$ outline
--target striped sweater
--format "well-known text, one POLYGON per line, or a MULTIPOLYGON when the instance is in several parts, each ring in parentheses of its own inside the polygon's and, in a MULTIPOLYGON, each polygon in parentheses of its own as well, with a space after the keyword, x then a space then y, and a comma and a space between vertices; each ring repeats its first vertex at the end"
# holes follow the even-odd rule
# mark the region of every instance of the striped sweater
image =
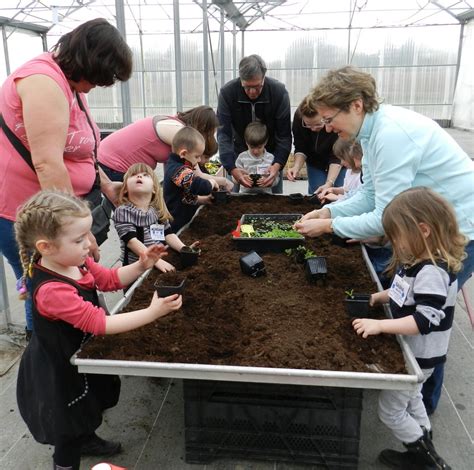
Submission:
POLYGON ((390 299, 390 306, 393 317, 398 319, 412 314, 421 334, 404 337, 415 356, 421 368, 426 369, 432 368, 437 364, 445 362, 454 315, 454 309, 457 293, 457 277, 446 270, 446 266, 440 265, 435 265, 429 260, 418 263, 408 268, 401 268, 397 274, 409 285, 408 294, 402 308, 390 299))

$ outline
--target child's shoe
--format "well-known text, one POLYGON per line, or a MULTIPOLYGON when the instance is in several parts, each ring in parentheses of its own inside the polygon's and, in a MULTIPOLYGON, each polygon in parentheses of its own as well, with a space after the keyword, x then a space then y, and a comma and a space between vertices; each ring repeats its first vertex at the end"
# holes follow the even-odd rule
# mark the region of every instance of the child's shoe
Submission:
POLYGON ((388 449, 383 450, 379 455, 379 461, 389 467, 394 469, 405 470, 451 470, 451 467, 438 455, 430 438, 430 432, 423 428, 424 435, 415 442, 403 445, 407 448, 407 452, 399 452, 394 450, 388 449))
POLYGON ((81 449, 81 455, 94 456, 112 456, 117 454, 121 452, 121 444, 117 442, 109 441, 100 438, 97 434, 93 433, 87 440, 83 442, 81 449))

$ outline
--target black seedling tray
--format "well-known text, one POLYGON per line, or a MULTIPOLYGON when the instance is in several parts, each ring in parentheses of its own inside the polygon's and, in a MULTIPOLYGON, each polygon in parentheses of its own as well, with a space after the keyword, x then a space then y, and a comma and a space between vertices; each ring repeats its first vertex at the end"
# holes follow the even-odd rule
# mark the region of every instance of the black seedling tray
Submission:
POLYGON ((345 302, 347 312, 350 317, 357 318, 366 317, 370 316, 370 294, 353 294, 353 297, 346 297, 345 302))
MULTIPOLYGON (((269 238, 251 237, 243 236, 237 237, 233 234, 233 239, 238 250, 245 251, 250 251, 254 250, 260 253, 269 252, 281 252, 288 248, 296 247, 304 243, 304 235, 297 238, 269 238)), ((302 214, 243 214, 240 220, 240 225, 244 225, 249 224, 254 226, 254 229, 258 229, 265 220, 269 220, 282 223, 288 223, 292 225, 302 217, 302 214)))

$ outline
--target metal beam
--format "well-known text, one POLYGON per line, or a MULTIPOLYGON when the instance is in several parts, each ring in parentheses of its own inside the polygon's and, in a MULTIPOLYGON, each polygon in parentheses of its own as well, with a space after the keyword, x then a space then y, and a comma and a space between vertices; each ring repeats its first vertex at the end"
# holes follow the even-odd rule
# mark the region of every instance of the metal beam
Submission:
POLYGON ((176 96, 176 103, 177 111, 183 111, 182 86, 182 73, 181 52, 180 29, 180 21, 179 4, 179 0, 173 0, 173 8, 174 30, 175 61, 175 74, 176 96))
MULTIPOLYGON (((122 115, 124 127, 132 122, 131 108, 130 89, 128 81, 126 82, 121 82, 120 84, 122 105, 122 115)), ((115 0, 117 28, 120 32, 126 41, 125 17, 123 0, 115 0)))

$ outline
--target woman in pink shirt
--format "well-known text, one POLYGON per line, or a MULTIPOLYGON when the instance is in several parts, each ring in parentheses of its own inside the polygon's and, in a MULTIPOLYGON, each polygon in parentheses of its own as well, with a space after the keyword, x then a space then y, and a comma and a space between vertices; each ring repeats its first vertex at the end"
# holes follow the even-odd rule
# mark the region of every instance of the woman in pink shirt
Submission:
POLYGON ((211 156, 217 152, 217 143, 215 139, 215 133, 219 124, 216 114, 211 107, 202 105, 191 109, 185 112, 178 112, 176 116, 160 116, 148 117, 137 121, 113 133, 102 142, 98 152, 100 166, 112 181, 123 181, 123 176, 131 165, 138 163, 145 163, 155 170, 157 163, 165 163, 168 159, 171 149, 171 143, 176 133, 184 126, 189 126, 194 128, 202 134, 206 142, 205 155, 211 156))
MULTIPOLYGON (((115 199, 114 186, 102 171, 97 175, 94 152, 99 140, 99 130, 92 120, 84 95, 96 86, 111 86, 116 80, 127 81, 132 73, 132 52, 116 28, 103 19, 96 19, 87 22, 61 37, 51 53, 44 53, 21 66, 6 79, 0 90, 0 109, 4 122, 0 136, 0 146, 2 153, 0 160, 0 253, 4 254, 14 269, 17 279, 21 278, 21 267, 13 233, 13 225, 17 210, 25 200, 42 189, 55 188, 82 196, 92 194, 93 188, 100 183, 100 190, 109 198, 115 199), (11 142, 16 139, 31 155, 31 167, 11 142)), ((27 331, 32 329, 31 315, 27 308, 27 331)), ((99 257, 95 239, 90 251, 94 256, 99 257)), ((94 194, 100 199, 100 191, 96 190, 94 194)))

